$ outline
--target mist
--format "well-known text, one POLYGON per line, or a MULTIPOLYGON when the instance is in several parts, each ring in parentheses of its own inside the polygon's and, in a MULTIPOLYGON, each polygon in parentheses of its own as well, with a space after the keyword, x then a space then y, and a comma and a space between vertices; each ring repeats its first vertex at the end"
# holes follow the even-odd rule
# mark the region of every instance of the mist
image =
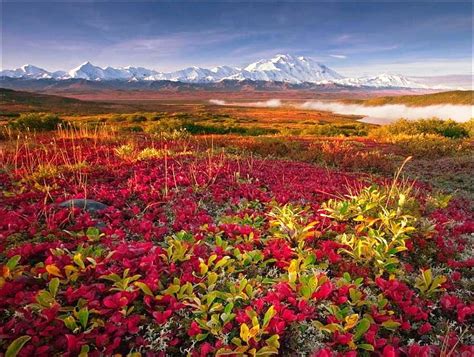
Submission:
POLYGON ((248 102, 228 102, 224 100, 212 99, 208 101, 212 104, 223 106, 236 106, 257 107, 263 107, 274 108, 282 106, 282 103, 280 99, 271 99, 266 101, 248 102))
MULTIPOLYGON (((355 104, 347 104, 339 102, 308 101, 302 104, 285 104, 300 109, 326 111, 344 115, 353 115, 364 116, 359 121, 367 123, 378 124, 388 124, 402 118, 409 120, 413 120, 431 118, 435 117, 444 120, 451 119, 457 122, 465 122, 474 117, 473 111, 473 107, 469 105, 454 105, 450 104, 440 105, 434 105, 419 107, 407 106, 403 104, 390 104, 379 106, 367 106, 355 104)), ((224 100, 212 99, 208 101, 213 105, 228 106, 263 107, 274 108, 283 106, 281 99, 271 99, 266 101, 248 102, 228 102, 224 100)))
POLYGON ((435 117, 443 120, 451 119, 458 122, 465 122, 474 117, 473 112, 473 107, 468 105, 434 105, 419 107, 413 107, 400 104, 390 104, 379 106, 366 106, 354 104, 347 104, 335 102, 308 101, 298 106, 299 108, 304 109, 327 111, 345 115, 359 115, 365 117, 359 121, 368 123, 381 124, 387 124, 401 118, 412 120, 431 118, 435 117))
POLYGON ((223 106, 228 105, 226 101, 224 100, 213 99, 209 100, 209 103, 215 105, 223 106))

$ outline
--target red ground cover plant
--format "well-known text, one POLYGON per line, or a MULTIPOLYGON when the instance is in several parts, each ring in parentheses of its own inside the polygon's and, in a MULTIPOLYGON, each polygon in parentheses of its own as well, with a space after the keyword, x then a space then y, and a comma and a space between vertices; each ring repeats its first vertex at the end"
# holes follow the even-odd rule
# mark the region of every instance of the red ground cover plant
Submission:
POLYGON ((153 143, 153 148, 138 144, 101 143, 85 140, 40 141, 33 147, 24 146, 1 157, 5 168, 0 174, 0 337, 0 351, 19 356, 96 356, 117 354, 134 356, 279 355, 349 356, 374 354, 386 356, 473 355, 470 339, 474 305, 471 301, 474 221, 461 202, 430 196, 427 191, 400 184, 376 182, 369 176, 342 173, 292 161, 256 160, 249 157, 229 158, 219 153, 192 151, 180 142, 153 143), (71 198, 87 198, 106 204, 108 208, 95 212, 58 205, 71 198))

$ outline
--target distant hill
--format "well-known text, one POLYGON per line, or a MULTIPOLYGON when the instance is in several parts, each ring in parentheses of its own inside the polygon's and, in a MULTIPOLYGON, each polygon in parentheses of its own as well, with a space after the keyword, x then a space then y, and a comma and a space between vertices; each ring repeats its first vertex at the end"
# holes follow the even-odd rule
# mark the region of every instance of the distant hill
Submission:
POLYGON ((0 86, 7 89, 41 92, 63 92, 104 91, 110 90, 131 91, 222 91, 270 91, 305 90, 309 90, 317 92, 336 92, 342 90, 356 92, 360 91, 369 92, 379 91, 379 88, 371 87, 362 87, 346 86, 334 83, 317 84, 313 83, 300 83, 296 84, 287 82, 252 80, 223 80, 219 82, 199 83, 190 83, 166 80, 133 81, 115 80, 99 81, 95 81, 84 79, 66 79, 62 80, 50 79, 26 79, 18 78, 0 77, 0 86))
POLYGON ((0 111, 2 114, 9 113, 14 113, 30 111, 43 112, 53 112, 63 114, 74 114, 78 113, 87 114, 95 114, 106 113, 121 109, 123 105, 113 103, 86 101, 54 95, 36 93, 0 88, 0 111))
POLYGON ((377 106, 391 104, 404 104, 408 106, 422 106, 444 104, 467 105, 474 105, 474 91, 464 91, 458 90, 456 91, 451 91, 435 93, 431 94, 413 95, 392 96, 372 98, 364 100, 349 100, 344 102, 347 102, 361 104, 368 106, 377 106))

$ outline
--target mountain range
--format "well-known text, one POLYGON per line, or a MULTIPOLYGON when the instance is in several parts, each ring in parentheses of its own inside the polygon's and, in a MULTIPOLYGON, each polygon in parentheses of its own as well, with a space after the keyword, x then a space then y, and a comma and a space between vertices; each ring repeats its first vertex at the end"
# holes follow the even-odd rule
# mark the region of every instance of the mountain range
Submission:
POLYGON ((308 83, 320 85, 335 85, 347 87, 372 88, 429 88, 425 85, 415 82, 401 75, 385 74, 368 77, 357 77, 353 78, 345 77, 325 65, 306 57, 279 54, 270 59, 265 59, 248 65, 242 68, 226 66, 220 66, 209 69, 195 66, 172 72, 162 72, 141 67, 123 67, 115 68, 110 66, 103 68, 96 66, 89 62, 85 62, 79 66, 68 71, 59 71, 51 72, 33 65, 25 65, 17 69, 0 71, 0 77, 35 80, 40 79, 62 80, 75 79, 81 79, 91 81, 124 81, 128 82, 147 81, 169 81, 185 83, 217 83, 223 81, 248 81, 281 82, 293 84, 301 84, 308 83))

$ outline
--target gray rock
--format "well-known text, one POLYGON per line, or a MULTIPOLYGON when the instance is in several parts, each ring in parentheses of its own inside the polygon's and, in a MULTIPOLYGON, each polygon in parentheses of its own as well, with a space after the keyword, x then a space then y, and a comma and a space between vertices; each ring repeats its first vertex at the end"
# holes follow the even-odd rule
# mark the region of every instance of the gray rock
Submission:
POLYGON ((89 212, 96 212, 108 208, 109 206, 94 200, 86 199, 72 199, 66 201, 59 204, 59 207, 66 208, 79 208, 89 212))

